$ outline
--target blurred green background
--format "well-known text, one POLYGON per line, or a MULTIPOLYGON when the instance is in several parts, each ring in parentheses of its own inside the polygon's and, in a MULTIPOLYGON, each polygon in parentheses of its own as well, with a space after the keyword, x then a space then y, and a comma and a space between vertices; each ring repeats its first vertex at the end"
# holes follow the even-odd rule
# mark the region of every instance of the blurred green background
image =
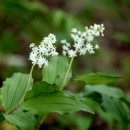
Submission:
MULTIPOLYGON (((92 55, 87 55, 82 57, 78 57, 74 62, 73 69, 73 74, 89 72, 98 72, 96 71, 104 72, 121 75, 125 78, 118 82, 116 86, 120 87, 126 94, 129 98, 130 96, 130 33, 130 0, 0 0, 0 86, 2 86, 2 82, 6 79, 4 78, 11 76, 15 72, 29 72, 31 64, 28 60, 28 56, 30 51, 29 44, 33 42, 38 44, 42 39, 42 38, 50 33, 54 33, 57 37, 58 41, 57 44, 59 52, 61 51, 60 39, 66 38, 71 41, 69 34, 71 29, 75 27, 82 30, 84 26, 88 26, 97 23, 103 23, 106 29, 104 37, 97 40, 100 46, 100 50, 96 54, 92 55)), ((50 114, 41 127, 41 130, 107 130, 120 130, 119 124, 116 125, 117 121, 111 119, 111 115, 104 113, 100 112, 95 115, 91 115, 83 112, 79 112, 72 115, 61 116, 56 114, 50 114)), ((0 122, 0 130, 13 130, 17 129, 4 122, 0 122)), ((34 73, 34 80, 41 80, 41 70, 36 69, 34 73)), ((74 85, 69 89, 73 89, 74 85)))

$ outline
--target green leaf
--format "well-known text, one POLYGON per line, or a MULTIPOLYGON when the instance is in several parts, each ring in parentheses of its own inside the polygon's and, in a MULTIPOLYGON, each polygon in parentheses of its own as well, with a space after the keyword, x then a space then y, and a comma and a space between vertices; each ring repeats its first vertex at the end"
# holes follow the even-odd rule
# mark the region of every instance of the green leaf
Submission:
POLYGON ((130 113, 129 108, 125 105, 127 104, 125 104, 120 100, 116 98, 112 98, 108 96, 104 95, 103 96, 103 100, 102 107, 111 114, 114 118, 115 119, 121 123, 122 123, 122 125, 124 128, 126 130, 128 129, 128 125, 130 121, 130 120, 129 116, 126 115, 130 115, 130 113))
POLYGON ((100 108, 99 103, 96 102, 98 101, 95 101, 90 98, 85 96, 84 93, 80 92, 82 93, 76 94, 78 93, 73 93, 69 91, 64 91, 64 93, 70 96, 72 96, 78 99, 79 100, 84 101, 84 103, 95 111, 99 106, 100 108))
POLYGON ((99 107, 100 109, 100 107, 99 103, 95 101, 90 98, 86 98, 83 100, 86 100, 86 105, 93 109, 95 112, 99 107))
POLYGON ((85 90, 85 92, 89 93, 96 92, 101 94, 102 96, 102 94, 112 97, 116 98, 120 98, 124 97, 124 93, 118 88, 108 86, 104 85, 86 85, 85 90))
POLYGON ((8 115, 4 114, 4 116, 8 122, 12 124, 17 126, 20 130, 35 130, 36 119, 35 118, 33 114, 28 112, 18 111, 15 112, 8 115))
MULTIPOLYGON (((109 116, 111 117, 112 115, 113 119, 115 119, 120 122, 123 128, 127 130, 129 121, 130 121, 129 117, 125 115, 129 115, 130 113, 129 108, 125 102, 121 100, 125 98, 125 96, 122 91, 118 88, 116 88, 104 85, 86 85, 84 93, 85 98, 86 96, 90 96, 93 100, 93 96, 95 98, 94 96, 98 93, 101 95, 102 102, 100 102, 103 109, 104 108, 103 110, 106 110, 106 113, 112 114, 109 116)), ((97 99, 96 97, 95 102, 97 99)), ((96 111, 95 108, 94 110, 96 111)))
POLYGON ((106 74, 98 72, 96 73, 91 73, 77 76, 77 78, 75 80, 77 81, 84 82, 88 84, 106 84, 115 82, 121 78, 122 78, 122 77, 111 75, 106 74))
POLYGON ((58 121, 62 127, 60 130, 67 127, 68 126, 74 126, 75 130, 89 130, 89 129, 92 124, 92 118, 88 116, 84 116, 79 114, 80 115, 74 114, 70 114, 68 115, 63 115, 65 116, 59 115, 58 116, 58 121))
POLYGON ((3 110, 4 112, 3 108, 2 103, 3 105, 2 100, 1 87, 0 89, 0 112, 1 114, 3 110))
POLYGON ((75 122, 78 128, 78 130, 89 130, 92 124, 92 119, 89 117, 77 116, 79 117, 75 117, 75 122))
POLYGON ((58 87, 54 84, 50 84, 46 82, 43 81, 35 83, 31 91, 29 91, 26 97, 26 99, 30 99, 29 98, 37 96, 41 94, 47 94, 58 91, 58 87))
POLYGON ((112 126, 115 120, 114 119, 111 113, 107 111, 105 111, 101 108, 97 109, 96 111, 101 118, 101 119, 105 120, 108 124, 109 125, 111 125, 112 126))
POLYGON ((2 116, 4 115, 0 113, 0 123, 4 120, 5 120, 4 116, 2 116))
MULTIPOLYGON (((3 86, 1 91, 3 103, 3 106, 6 113, 7 113, 13 110, 13 108, 14 110, 16 106, 20 104, 19 103, 25 92, 28 80, 29 75, 27 74, 16 73, 10 78, 8 78, 5 82, 4 80, 3 86)), ((33 80, 31 78, 29 86, 29 91, 32 87, 32 84, 33 80)))
POLYGON ((113 38, 122 42, 130 43, 130 37, 129 39, 130 35, 129 34, 120 32, 116 32, 112 35, 112 39, 113 38))
POLYGON ((75 96, 70 96, 66 95, 62 92, 58 92, 56 93, 48 94, 35 97, 28 100, 23 103, 21 107, 23 108, 21 109, 24 109, 28 111, 30 111, 36 114, 47 114, 51 112, 56 112, 61 114, 68 113, 73 113, 73 112, 81 110, 86 111, 91 113, 95 113, 94 112, 90 107, 86 105, 86 102, 82 101, 77 98, 73 97, 75 96))
MULTIPOLYGON (((55 83, 57 86, 61 86, 62 82, 63 82, 64 78, 65 75, 69 65, 68 61, 66 57, 58 56, 54 57, 52 57, 48 66, 45 66, 43 69, 43 81, 45 81, 51 84, 55 83)), ((70 71, 67 78, 66 83, 70 80, 72 74, 71 71, 70 71)))

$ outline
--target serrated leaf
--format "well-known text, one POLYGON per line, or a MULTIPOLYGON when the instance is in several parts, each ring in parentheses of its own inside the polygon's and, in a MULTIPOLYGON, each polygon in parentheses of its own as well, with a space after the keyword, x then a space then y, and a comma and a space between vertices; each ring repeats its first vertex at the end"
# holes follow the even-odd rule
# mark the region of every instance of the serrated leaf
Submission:
POLYGON ((36 119, 35 119, 33 114, 28 112, 18 111, 15 112, 8 115, 4 114, 5 119, 10 123, 17 126, 20 130, 35 130, 36 119))
MULTIPOLYGON (((7 111, 7 113, 13 110, 18 104, 21 99, 21 98, 25 92, 28 80, 29 75, 27 74, 16 73, 10 78, 8 78, 5 82, 4 80, 3 86, 1 91, 3 103, 3 106, 6 113, 7 111)), ((30 83, 28 89, 29 87, 29 91, 31 89, 33 80, 31 78, 30 83)))
POLYGON ((100 93, 102 95, 103 94, 109 96, 109 97, 120 98, 124 97, 124 94, 121 89, 117 88, 104 85, 86 85, 85 87, 85 91, 88 93, 95 92, 100 93))
POLYGON ((73 113, 73 112, 81 110, 86 111, 91 113, 95 113, 94 112, 89 106, 88 107, 84 101, 81 101, 74 97, 75 96, 70 96, 66 95, 62 92, 58 92, 56 93, 48 94, 40 96, 38 96, 34 98, 28 100, 24 102, 22 106, 21 105, 22 109, 28 110, 26 111, 30 111, 36 114, 47 114, 51 112, 56 112, 61 114, 68 113, 73 113))
MULTIPOLYGON (((62 82, 63 82, 64 78, 65 75, 69 65, 68 61, 66 57, 58 56, 54 57, 52 57, 48 66, 44 66, 43 71, 43 81, 45 81, 51 84, 55 84, 54 83, 58 86, 61 86, 62 82)), ((66 84, 70 79, 72 74, 71 71, 71 69, 66 80, 66 84)))
POLYGON ((121 78, 122 78, 122 77, 111 75, 98 72, 96 73, 90 73, 82 75, 77 76, 77 78, 75 78, 75 81, 84 82, 88 84, 106 84, 115 82, 121 78))

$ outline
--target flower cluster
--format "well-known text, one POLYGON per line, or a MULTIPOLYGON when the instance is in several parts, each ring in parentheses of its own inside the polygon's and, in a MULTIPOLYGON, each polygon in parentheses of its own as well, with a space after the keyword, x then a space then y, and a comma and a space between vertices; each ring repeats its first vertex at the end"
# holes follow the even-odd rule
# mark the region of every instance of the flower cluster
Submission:
POLYGON ((50 56, 54 56, 59 54, 56 52, 56 49, 54 45, 52 45, 56 42, 56 38, 54 34, 50 34, 46 37, 44 37, 39 46, 36 46, 34 43, 30 44, 30 47, 32 50, 30 54, 29 59, 30 60, 32 61, 32 64, 37 64, 39 67, 40 69, 42 66, 43 65, 48 65, 48 57, 50 56))
POLYGON ((83 32, 80 31, 75 28, 74 27, 71 31, 71 38, 72 38, 74 42, 73 46, 69 45, 71 44, 69 43, 65 40, 62 40, 61 43, 63 43, 63 47, 62 45, 63 50, 63 54, 64 56, 68 55, 70 58, 78 56, 77 55, 77 54, 81 55, 85 55, 87 52, 91 54, 95 53, 95 49, 98 49, 99 47, 97 43, 96 45, 92 44, 92 43, 95 37, 104 36, 103 32, 104 30, 105 29, 103 24, 99 25, 95 24, 94 25, 89 27, 90 28, 86 27, 85 26, 85 31, 83 32))

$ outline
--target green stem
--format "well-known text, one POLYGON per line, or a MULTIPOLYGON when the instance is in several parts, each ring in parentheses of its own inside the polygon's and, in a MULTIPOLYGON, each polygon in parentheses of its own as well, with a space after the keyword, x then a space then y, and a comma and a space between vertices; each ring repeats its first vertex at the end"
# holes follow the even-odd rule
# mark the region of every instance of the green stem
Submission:
POLYGON ((71 59, 67 70, 63 81, 61 87, 60 87, 61 89, 61 91, 66 83, 67 78, 71 67, 74 59, 74 57, 71 58, 71 59))
POLYGON ((29 85, 31 77, 32 77, 32 74, 35 64, 33 64, 30 71, 28 81, 24 92, 23 95, 20 100, 18 105, 19 105, 23 102, 24 98, 25 97, 28 90, 29 85))
POLYGON ((32 74, 35 64, 33 64, 30 71, 29 76, 26 87, 23 93, 23 94, 15 108, 11 111, 7 111, 6 114, 13 113, 11 112, 15 111, 18 106, 24 101, 24 97, 25 97, 28 90, 29 85, 32 74))

